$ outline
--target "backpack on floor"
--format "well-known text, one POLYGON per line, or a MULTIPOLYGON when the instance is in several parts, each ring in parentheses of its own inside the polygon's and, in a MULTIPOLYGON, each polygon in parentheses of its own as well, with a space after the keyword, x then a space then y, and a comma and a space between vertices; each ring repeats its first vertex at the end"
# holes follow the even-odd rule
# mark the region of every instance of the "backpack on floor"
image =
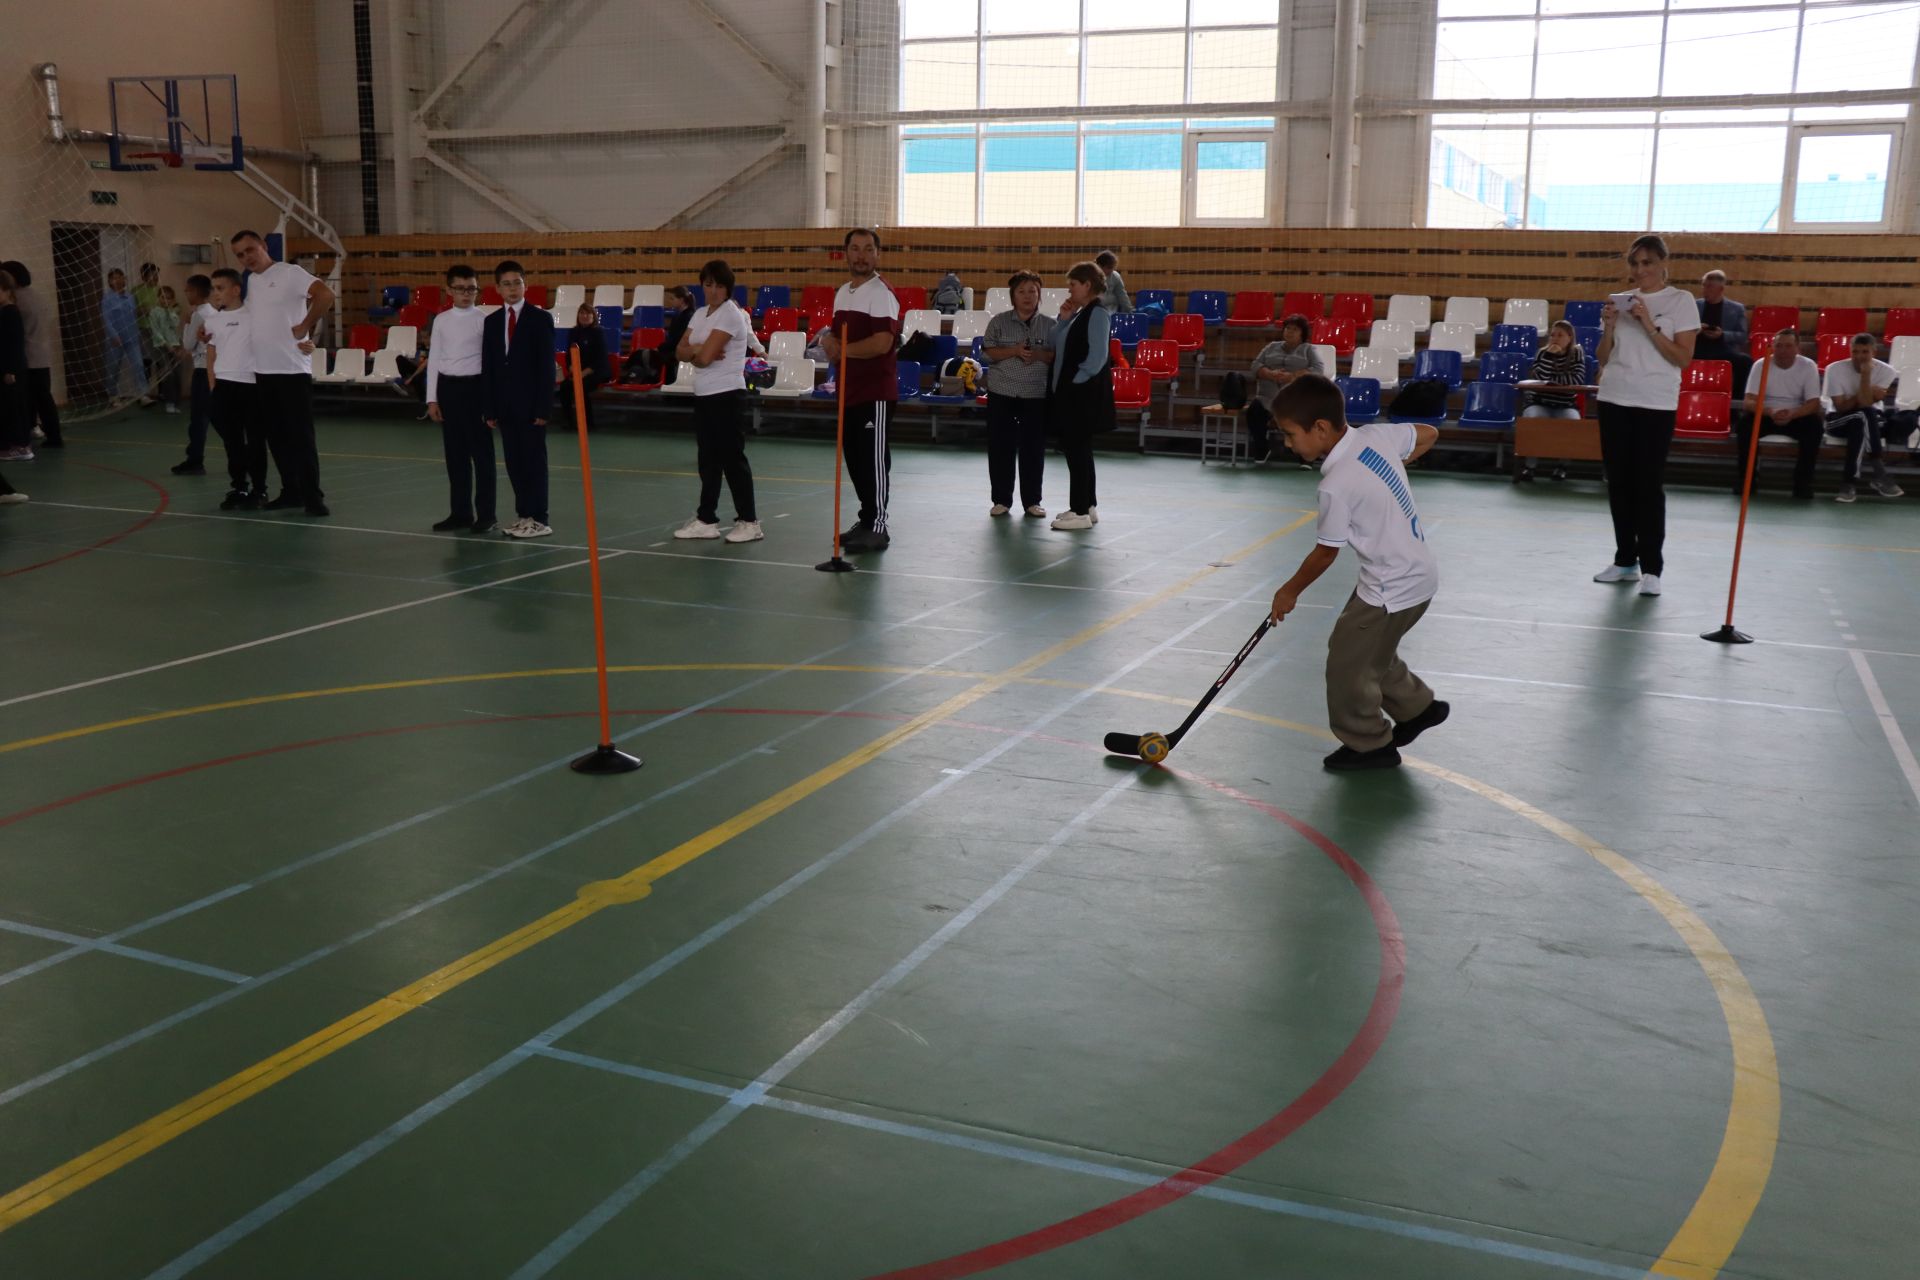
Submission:
POLYGON ((1450 390, 1446 382, 1436 379, 1420 379, 1405 383, 1389 407, 1389 416, 1395 418, 1437 419, 1446 416, 1450 390))
POLYGON ((1220 406, 1226 410, 1240 410, 1247 406, 1249 399, 1248 383, 1245 375, 1237 371, 1230 371, 1223 376, 1220 387, 1220 406))

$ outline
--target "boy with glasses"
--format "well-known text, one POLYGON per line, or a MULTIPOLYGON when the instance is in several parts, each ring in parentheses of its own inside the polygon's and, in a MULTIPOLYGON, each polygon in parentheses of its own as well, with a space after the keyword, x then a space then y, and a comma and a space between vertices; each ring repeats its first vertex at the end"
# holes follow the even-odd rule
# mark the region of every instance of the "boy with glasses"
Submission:
POLYGON ((492 437, 482 413, 484 395, 482 381, 484 316, 475 304, 480 290, 474 268, 459 264, 447 270, 445 280, 454 306, 434 318, 426 365, 427 416, 441 425, 443 450, 449 482, 449 515, 431 527, 440 533, 466 529, 478 535, 495 529, 496 468, 492 437))

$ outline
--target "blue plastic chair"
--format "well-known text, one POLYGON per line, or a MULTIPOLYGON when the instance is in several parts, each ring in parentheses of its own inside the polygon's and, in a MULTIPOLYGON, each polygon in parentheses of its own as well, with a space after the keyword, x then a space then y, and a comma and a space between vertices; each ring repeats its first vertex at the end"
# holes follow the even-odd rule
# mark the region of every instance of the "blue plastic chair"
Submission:
POLYGON ((1119 340, 1124 350, 1131 352, 1140 341, 1150 336, 1148 317, 1144 314, 1137 312, 1114 315, 1111 319, 1111 336, 1119 340))
POLYGON ((381 297, 383 306, 395 309, 408 305, 411 300, 411 290, 409 286, 402 284, 385 286, 382 290, 381 297))
POLYGON ((919 363, 908 361, 898 361, 897 368, 899 395, 900 400, 916 399, 920 397, 923 374, 923 368, 919 363))
POLYGON ((626 314, 624 308, 617 306, 600 306, 595 308, 600 327, 615 335, 616 340, 609 350, 618 350, 617 339, 622 330, 626 314))
MULTIPOLYGON (((618 323, 610 326, 602 322, 601 328, 604 342, 610 362, 617 377, 622 357, 622 333, 618 323)), ((608 308, 599 308, 601 312, 608 308)))
POLYGON ((556 324, 553 330, 553 345, 556 353, 567 351, 570 345, 571 333, 571 326, 564 326, 556 324))
POLYGON ((1169 289, 1142 289, 1134 292, 1133 297, 1136 308, 1145 308, 1156 304, 1164 309, 1165 314, 1174 313, 1174 293, 1169 289))
POLYGON ((664 306, 639 306, 634 309, 634 323, 636 328, 664 328, 664 306))
POLYGON ((1443 382, 1451 389, 1458 389, 1462 383, 1462 361, 1459 351, 1423 349, 1416 352, 1414 359, 1413 380, 1438 380, 1443 382))
POLYGON ((769 307, 791 307, 791 291, 789 286, 763 284, 758 287, 755 297, 756 311, 763 311, 769 307))
POLYGON ((1339 377, 1334 380, 1345 396, 1345 411, 1349 425, 1360 425, 1371 422, 1378 417, 1380 410, 1380 384, 1377 379, 1367 378, 1339 377))
POLYGON ((748 304, 748 293, 747 286, 736 284, 733 290, 733 300, 737 306, 746 309, 748 304))
POLYGON ((1465 406, 1459 420, 1463 427, 1504 429, 1514 426, 1516 415, 1515 403, 1516 389, 1510 384, 1482 380, 1468 385, 1465 406))
POLYGON ((1492 351, 1481 359, 1479 377, 1481 381, 1513 384, 1527 377, 1531 366, 1526 357, 1516 352, 1492 351))
POLYGON ((1577 329, 1588 328, 1598 328, 1601 324, 1601 315, 1604 303, 1600 301, 1571 301, 1565 304, 1564 319, 1577 329))
POLYGON ((1490 336, 1489 350, 1495 352, 1509 352, 1522 354, 1530 360, 1537 354, 1539 339, 1538 331, 1531 325, 1502 325, 1493 326, 1490 336))
POLYGON ((1188 293, 1187 313, 1201 315, 1209 328, 1224 323, 1227 313, 1229 296, 1225 291, 1213 290, 1193 290, 1188 293))
POLYGON ((1575 331, 1576 341, 1587 356, 1593 357, 1604 334, 1603 327, 1596 326, 1576 326, 1575 331))
POLYGON ((1586 381, 1588 385, 1598 385, 1600 374, 1599 360, 1596 356, 1589 354, 1586 358, 1586 381))
POLYGON ((695 307, 705 306, 705 300, 704 287, 696 283, 685 286, 691 295, 692 303, 695 307))
POLYGON ((977 336, 972 339, 969 351, 969 357, 984 366, 986 362, 984 354, 984 336, 977 336))

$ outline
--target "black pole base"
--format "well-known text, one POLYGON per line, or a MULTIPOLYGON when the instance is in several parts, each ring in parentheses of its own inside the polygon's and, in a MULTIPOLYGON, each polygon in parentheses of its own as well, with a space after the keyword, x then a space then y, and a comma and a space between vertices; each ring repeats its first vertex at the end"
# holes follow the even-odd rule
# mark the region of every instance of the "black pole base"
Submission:
POLYGON ((1749 644, 1754 642, 1752 637, 1736 629, 1729 623, 1714 631, 1701 634, 1701 638, 1708 641, 1725 644, 1749 644))
POLYGON ((832 573, 847 573, 856 571, 856 565, 837 555, 832 558, 813 567, 818 571, 832 573))
POLYGON ((641 758, 620 750, 610 743, 598 745, 593 751, 572 761, 570 767, 574 772, 591 775, 601 775, 625 773, 640 769, 643 764, 641 758))

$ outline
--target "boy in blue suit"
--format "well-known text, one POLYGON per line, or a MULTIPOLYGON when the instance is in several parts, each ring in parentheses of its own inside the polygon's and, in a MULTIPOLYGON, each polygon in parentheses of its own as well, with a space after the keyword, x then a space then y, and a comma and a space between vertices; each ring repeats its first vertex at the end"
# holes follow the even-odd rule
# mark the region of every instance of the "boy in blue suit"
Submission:
POLYGON ((494 277, 504 305, 484 320, 482 357, 483 415, 489 428, 498 432, 519 519, 501 532, 519 540, 549 536, 554 532, 548 523, 548 471, 545 431, 555 398, 554 328, 549 311, 525 304, 526 283, 521 265, 508 259, 497 264, 494 277))

